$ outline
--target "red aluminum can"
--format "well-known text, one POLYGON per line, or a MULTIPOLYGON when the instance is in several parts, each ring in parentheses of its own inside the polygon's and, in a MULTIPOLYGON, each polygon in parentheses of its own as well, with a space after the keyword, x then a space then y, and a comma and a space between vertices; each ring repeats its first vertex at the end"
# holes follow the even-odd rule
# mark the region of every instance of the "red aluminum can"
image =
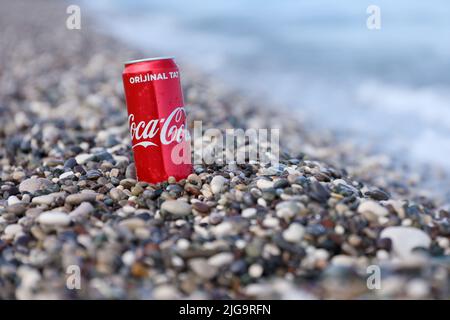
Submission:
POLYGON ((186 124, 186 117, 178 67, 172 57, 160 57, 126 62, 122 76, 128 113, 128 124, 131 137, 137 176, 138 180, 153 183, 165 181, 171 176, 179 180, 187 177, 192 171, 190 147, 190 138, 186 124))

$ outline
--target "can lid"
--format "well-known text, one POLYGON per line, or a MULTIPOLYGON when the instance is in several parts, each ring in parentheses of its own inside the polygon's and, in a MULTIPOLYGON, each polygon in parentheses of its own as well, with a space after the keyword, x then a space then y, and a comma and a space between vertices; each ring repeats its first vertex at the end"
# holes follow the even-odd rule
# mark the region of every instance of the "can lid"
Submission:
POLYGON ((145 58, 144 59, 130 60, 123 63, 126 65, 133 64, 135 63, 149 61, 161 60, 170 59, 174 59, 174 56, 160 56, 162 57, 145 58))

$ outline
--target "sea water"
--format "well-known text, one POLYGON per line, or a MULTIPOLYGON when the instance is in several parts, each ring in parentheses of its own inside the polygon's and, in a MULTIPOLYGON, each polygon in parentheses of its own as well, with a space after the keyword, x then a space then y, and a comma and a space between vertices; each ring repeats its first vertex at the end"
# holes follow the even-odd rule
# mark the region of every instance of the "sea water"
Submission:
POLYGON ((450 31, 450 2, 446 0, 423 1, 391 0, 353 0, 339 1, 315 0, 305 1, 289 0, 279 1, 235 0, 147 1, 129 0, 107 1, 84 1, 81 6, 94 15, 103 29, 144 50, 158 50, 154 54, 175 55, 178 61, 196 65, 252 95, 256 95, 278 106, 283 105, 303 116, 315 127, 330 129, 350 140, 402 158, 406 162, 412 165, 428 164, 450 170, 450 31), (380 7, 380 29, 367 28, 367 20, 371 14, 366 11, 371 4, 380 7))

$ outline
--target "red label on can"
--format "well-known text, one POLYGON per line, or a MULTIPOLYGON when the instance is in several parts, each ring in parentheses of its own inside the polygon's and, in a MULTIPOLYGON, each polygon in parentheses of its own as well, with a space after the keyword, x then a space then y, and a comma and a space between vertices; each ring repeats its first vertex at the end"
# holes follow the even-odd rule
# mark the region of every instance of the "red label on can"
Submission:
POLYGON ((156 59, 152 59, 139 61, 126 65, 123 75, 123 80, 128 113, 128 124, 131 136, 137 175, 138 180, 152 183, 156 183, 167 180, 171 175, 178 180, 185 178, 192 172, 189 135, 186 125, 186 116, 178 68, 173 59, 168 58, 156 59))

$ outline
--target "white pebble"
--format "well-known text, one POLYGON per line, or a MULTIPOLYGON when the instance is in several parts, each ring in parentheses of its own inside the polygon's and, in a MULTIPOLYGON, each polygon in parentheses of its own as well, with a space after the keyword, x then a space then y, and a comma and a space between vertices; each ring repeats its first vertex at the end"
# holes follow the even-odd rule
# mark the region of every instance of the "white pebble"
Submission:
POLYGON ((93 155, 91 154, 80 154, 75 157, 76 162, 81 165, 81 164, 85 164, 85 163, 93 158, 93 155))
POLYGON ((212 229, 212 233, 218 238, 220 238, 229 235, 233 232, 233 226, 231 222, 223 222, 219 224, 212 229))
POLYGON ((53 226, 65 226, 69 225, 71 220, 69 216, 65 213, 61 212, 43 212, 38 218, 38 222, 44 225, 53 226))
POLYGON ((301 224, 297 223, 293 223, 285 230, 283 232, 283 238, 287 241, 292 243, 296 243, 300 242, 303 237, 305 232, 304 228, 301 224))
POLYGON ((181 250, 187 250, 189 248, 190 244, 190 242, 186 239, 183 238, 179 239, 176 243, 178 249, 181 250))
POLYGON ((213 256, 208 259, 208 264, 215 267, 219 267, 230 264, 232 261, 233 263, 233 254, 228 252, 221 252, 223 253, 219 253, 213 256))
POLYGON ((445 249, 449 247, 450 243, 449 239, 444 237, 439 237, 438 240, 438 244, 440 247, 445 249))
POLYGON ((345 231, 344 227, 340 225, 336 225, 335 230, 336 233, 340 235, 342 235, 346 232, 345 231))
POLYGON ((278 227, 279 223, 279 220, 277 218, 268 216, 263 221, 263 226, 267 227, 268 228, 274 228, 278 227))
POLYGON ((267 207, 267 203, 265 199, 263 198, 258 198, 257 200, 257 204, 264 207, 267 207))
POLYGON ((13 237, 17 234, 21 232, 22 232, 23 229, 21 225, 17 224, 11 224, 7 226, 4 231, 4 234, 8 236, 13 237))
POLYGON ((155 288, 153 292, 153 296, 155 300, 171 300, 178 299, 180 298, 180 294, 177 289, 173 286, 165 284, 155 288))
POLYGON ((11 206, 18 203, 22 203, 21 202, 16 196, 9 196, 7 202, 8 206, 11 206))
POLYGON ((369 200, 363 202, 359 205, 357 210, 359 214, 370 213, 374 214, 379 217, 380 217, 388 215, 388 210, 376 202, 374 201, 369 200))
POLYGON ((324 249, 321 249, 321 248, 314 251, 314 258, 317 260, 328 260, 329 256, 330 256, 329 252, 324 249))
POLYGON ((429 236, 423 231, 419 229, 411 227, 399 226, 385 228, 380 234, 380 238, 388 238, 392 240, 393 253, 398 257, 404 259, 410 258, 413 254, 413 248, 427 248, 431 245, 431 240, 429 236))
POLYGON ((125 265, 130 266, 134 263, 135 259, 135 255, 133 251, 129 250, 130 251, 126 251, 122 256, 122 261, 125 265))
POLYGON ((408 296, 414 299, 421 299, 426 298, 429 294, 430 291, 429 286, 427 282, 421 279, 413 279, 407 284, 406 291, 408 296))
POLYGON ((226 181, 226 180, 223 176, 217 175, 218 176, 214 176, 210 184, 211 190, 214 193, 212 194, 217 194, 221 193, 223 187, 226 181))
POLYGON ((263 267, 259 264, 252 264, 249 268, 249 275, 254 278, 259 278, 263 273, 263 267))
POLYGON ((247 208, 243 210, 241 214, 243 218, 251 218, 255 216, 257 212, 258 211, 254 208, 247 208))
POLYGON ((256 183, 257 187, 262 190, 265 189, 273 188, 274 183, 275 182, 264 179, 258 179, 256 183))
POLYGON ((59 178, 61 180, 73 177, 74 175, 75 174, 71 171, 67 171, 69 172, 65 172, 60 175, 59 178))
POLYGON ((376 254, 377 259, 381 261, 384 261, 389 259, 389 253, 385 250, 378 250, 376 254))

